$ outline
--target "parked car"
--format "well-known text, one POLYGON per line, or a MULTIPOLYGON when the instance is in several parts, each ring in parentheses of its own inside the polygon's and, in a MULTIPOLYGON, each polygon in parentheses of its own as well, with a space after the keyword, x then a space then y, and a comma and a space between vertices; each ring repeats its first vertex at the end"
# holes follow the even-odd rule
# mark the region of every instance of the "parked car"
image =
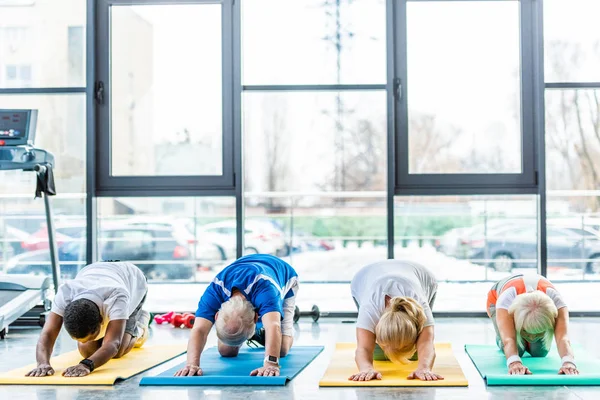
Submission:
POLYGON ((296 253, 310 251, 327 251, 334 250, 335 246, 332 242, 325 239, 314 236, 303 231, 293 231, 293 238, 291 242, 292 252, 296 253))
MULTIPOLYGON (((469 257, 473 261, 486 259, 486 255, 493 260, 491 267, 498 271, 509 272, 514 268, 537 268, 537 261, 518 261, 522 260, 537 260, 537 251, 538 243, 537 226, 531 225, 529 226, 518 226, 496 233, 487 239, 487 241, 471 247, 469 257)), ((600 273, 600 232, 590 229, 586 229, 552 226, 548 226, 547 230, 548 264, 552 266, 559 266, 571 268, 582 268, 582 262, 568 260, 583 259, 589 260, 583 265, 587 273, 600 273)))
POLYGON ((6 260, 14 255, 21 254, 24 250, 22 247, 22 243, 30 236, 28 233, 18 229, 6 224, 2 225, 2 221, 0 221, 0 255, 4 254, 6 260))
MULTIPOLYGON (((55 239, 58 247, 60 246, 74 240, 84 234, 85 230, 85 222, 81 221, 72 221, 68 222, 57 222, 54 227, 55 231, 55 239)), ((49 245, 47 227, 45 223, 42 223, 40 228, 24 240, 21 244, 22 249, 25 251, 32 251, 48 249, 49 245)))
POLYGON ((184 219, 179 219, 145 216, 140 216, 120 221, 123 223, 132 226, 161 226, 172 229, 175 236, 178 240, 188 243, 191 248, 191 258, 207 263, 226 260, 226 253, 220 242, 221 240, 213 235, 195 231, 188 229, 189 221, 184 219))
MULTIPOLYGON (((124 225, 102 226, 99 235, 98 242, 99 260, 115 260, 130 261, 137 265, 150 280, 181 279, 189 279, 195 276, 196 265, 190 262, 190 250, 187 243, 177 239, 172 229, 159 226, 149 226, 139 227, 124 225)), ((49 252, 45 250, 36 250, 13 257, 7 264, 7 273, 24 274, 51 275, 49 252)), ((59 247, 58 255, 61 266, 61 276, 72 279, 85 264, 85 238, 82 236, 59 247)))
POLYGON ((486 237, 492 237, 500 233, 505 230, 514 228, 515 226, 530 225, 535 221, 524 219, 491 219, 487 222, 467 227, 455 228, 448 231, 436 242, 436 249, 448 256, 463 259, 469 257, 470 249, 484 243, 486 237))
MULTIPOLYGON (((289 247, 284 238, 284 233, 268 222, 249 220, 245 222, 245 232, 244 241, 245 243, 244 254, 258 254, 256 253, 284 256, 289 252, 289 247)), ((211 240, 215 241, 225 251, 226 259, 232 259, 236 257, 236 223, 233 219, 209 224, 196 226, 196 232, 211 235, 211 240)))

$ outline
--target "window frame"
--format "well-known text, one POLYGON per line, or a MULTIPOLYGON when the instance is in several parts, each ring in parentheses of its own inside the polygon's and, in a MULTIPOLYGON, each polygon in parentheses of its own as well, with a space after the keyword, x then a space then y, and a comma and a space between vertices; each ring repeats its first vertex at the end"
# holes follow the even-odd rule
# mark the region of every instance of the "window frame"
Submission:
MULTIPOLYGON (((409 174, 409 140, 408 107, 407 98, 411 95, 408 83, 407 46, 408 35, 407 30, 407 4, 431 0, 402 0, 395 4, 394 17, 394 35, 396 39, 393 56, 395 64, 393 82, 388 82, 394 89, 391 95, 394 102, 395 130, 395 165, 390 167, 395 168, 394 195, 428 195, 445 194, 449 195, 520 194, 537 194, 539 190, 538 165, 539 159, 536 150, 537 143, 536 137, 539 133, 535 120, 535 68, 536 32, 532 28, 535 12, 533 0, 519 0, 520 39, 521 123, 521 173, 511 174, 502 173, 482 174, 465 173, 433 174, 409 174)), ((512 2, 516 0, 432 0, 438 2, 461 2, 470 1, 477 2, 496 1, 512 2)))
POLYGON ((94 81, 88 83, 95 92, 101 82, 104 89, 104 100, 100 101, 93 93, 96 111, 96 174, 95 196, 100 197, 155 196, 234 196, 236 192, 235 176, 234 115, 234 83, 231 78, 234 74, 233 27, 233 0, 178 0, 171 3, 163 0, 100 0, 95 3, 95 41, 96 57, 95 64, 96 72, 94 81), (164 176, 115 176, 111 175, 112 163, 111 125, 110 34, 110 11, 112 6, 150 5, 167 5, 170 4, 176 5, 193 4, 221 4, 222 94, 222 175, 164 176))

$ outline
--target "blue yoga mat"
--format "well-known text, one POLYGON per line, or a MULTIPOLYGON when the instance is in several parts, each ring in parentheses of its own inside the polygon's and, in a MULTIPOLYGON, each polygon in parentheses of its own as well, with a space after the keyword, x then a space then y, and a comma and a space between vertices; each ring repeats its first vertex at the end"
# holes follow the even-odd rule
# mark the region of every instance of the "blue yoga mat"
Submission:
POLYGON ((142 378, 140 386, 229 386, 233 385, 242 386, 283 386, 298 374, 314 359, 321 353, 324 347, 292 347, 289 354, 280 360, 281 372, 279 377, 263 377, 249 376, 251 371, 263 365, 264 355, 264 348, 254 349, 243 347, 236 358, 224 358, 219 355, 217 348, 213 347, 207 350, 202 354, 201 365, 203 372, 203 376, 189 377, 173 377, 177 371, 186 365, 183 363, 156 376, 142 378))

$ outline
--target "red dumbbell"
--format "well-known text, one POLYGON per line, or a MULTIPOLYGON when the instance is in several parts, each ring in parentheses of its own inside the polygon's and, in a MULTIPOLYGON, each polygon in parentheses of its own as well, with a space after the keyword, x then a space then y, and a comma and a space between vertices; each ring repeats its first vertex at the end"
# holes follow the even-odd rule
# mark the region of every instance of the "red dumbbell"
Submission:
POLYGON ((176 327, 185 328, 192 328, 194 324, 195 318, 194 314, 186 313, 184 314, 174 314, 171 324, 176 327))
POLYGON ((155 323, 160 325, 164 323, 166 323, 168 324, 172 322, 173 316, 176 314, 173 311, 166 314, 160 315, 156 315, 154 318, 155 323))

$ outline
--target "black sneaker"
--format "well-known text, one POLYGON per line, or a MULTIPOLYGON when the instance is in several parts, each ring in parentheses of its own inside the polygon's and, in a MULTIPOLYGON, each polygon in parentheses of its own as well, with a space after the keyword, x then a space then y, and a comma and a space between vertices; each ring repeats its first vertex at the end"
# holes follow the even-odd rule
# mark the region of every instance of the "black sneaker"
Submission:
POLYGON ((256 348, 260 347, 264 347, 266 342, 265 333, 265 329, 262 327, 258 328, 258 326, 254 334, 251 338, 247 340, 247 345, 250 347, 256 348))

